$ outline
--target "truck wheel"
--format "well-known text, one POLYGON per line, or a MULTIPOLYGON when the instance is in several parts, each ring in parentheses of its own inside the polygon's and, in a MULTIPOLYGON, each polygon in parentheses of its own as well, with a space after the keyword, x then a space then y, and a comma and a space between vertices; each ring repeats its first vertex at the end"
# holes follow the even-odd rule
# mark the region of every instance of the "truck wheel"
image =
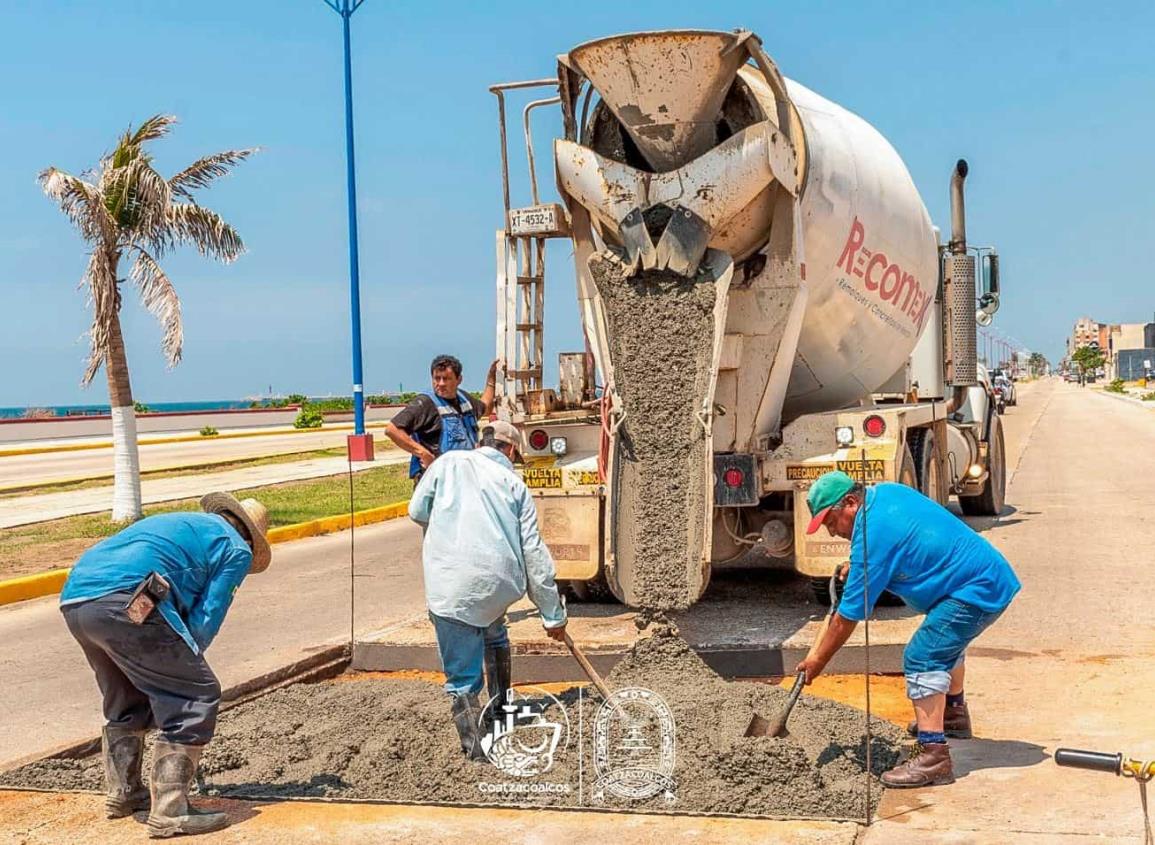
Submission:
POLYGON ((939 464, 935 459, 935 442, 934 433, 931 428, 917 428, 908 433, 908 447, 916 468, 918 480, 917 489, 930 499, 940 504, 945 504, 947 497, 939 464))
MULTIPOLYGON (((832 578, 824 577, 811 577, 810 582, 815 600, 822 606, 827 607, 831 606, 831 598, 829 592, 829 585, 832 578)), ((841 599, 843 588, 843 582, 836 582, 835 589, 837 598, 841 599)))
POLYGON ((982 490, 977 496, 959 496, 960 508, 966 516, 999 516, 1005 504, 1006 471, 1004 439, 1001 419, 996 415, 992 416, 988 452, 988 477, 982 490))
MULTIPOLYGON (((829 592, 829 584, 832 578, 811 577, 810 582, 815 600, 822 606, 828 607, 832 604, 829 592)), ((879 606, 901 606, 904 602, 900 597, 888 591, 884 591, 877 602, 879 606)), ((844 586, 843 582, 836 582, 835 590, 837 599, 841 600, 844 586)))
POLYGON ((605 579, 604 573, 600 571, 594 579, 582 581, 576 580, 569 580, 561 581, 559 586, 563 589, 570 598, 579 603, 613 603, 617 601, 605 579))

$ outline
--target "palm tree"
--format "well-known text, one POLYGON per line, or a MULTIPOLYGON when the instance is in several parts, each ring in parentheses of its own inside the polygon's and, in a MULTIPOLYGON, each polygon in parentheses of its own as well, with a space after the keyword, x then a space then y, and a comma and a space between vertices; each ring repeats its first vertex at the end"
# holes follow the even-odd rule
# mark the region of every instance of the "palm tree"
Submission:
POLYGON ((87 286, 93 310, 89 356, 81 384, 86 387, 103 365, 107 377, 113 427, 114 467, 113 521, 131 521, 141 517, 140 474, 134 405, 119 314, 122 303, 120 260, 132 262, 127 276, 137 287, 143 303, 163 327, 162 349, 170 369, 181 360, 183 339, 180 300, 159 261, 181 244, 193 246, 203 255, 231 263, 245 250, 240 236, 218 214, 196 203, 193 195, 254 153, 255 149, 229 150, 201 158, 167 180, 156 171, 144 145, 166 136, 176 121, 174 116, 156 115, 121 136, 114 150, 102 157, 96 169, 76 176, 51 167, 38 174, 44 193, 57 202, 92 250, 81 286, 87 286))

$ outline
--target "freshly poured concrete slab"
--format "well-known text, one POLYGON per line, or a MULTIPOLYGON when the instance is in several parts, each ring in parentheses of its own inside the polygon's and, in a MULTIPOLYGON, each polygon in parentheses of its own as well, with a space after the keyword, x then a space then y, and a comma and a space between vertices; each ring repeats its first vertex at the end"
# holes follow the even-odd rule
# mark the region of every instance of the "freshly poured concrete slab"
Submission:
MULTIPOLYGON (((808 582, 785 572, 746 571, 718 574, 703 600, 688 610, 668 614, 681 634, 709 665, 725 677, 759 677, 789 674, 811 647, 827 609, 814 601, 808 582)), ((371 633, 355 643, 351 667, 367 671, 425 670, 438 672, 440 665, 432 624, 423 616, 371 633)), ((649 631, 639 629, 636 612, 616 604, 569 604, 569 633, 600 673, 608 673, 625 652, 649 631)), ((546 637, 537 611, 527 599, 510 608, 508 622, 518 682, 577 680, 581 671, 564 645, 546 637)), ((869 669, 875 673, 901 673, 901 651, 922 619, 907 607, 879 607, 870 625, 869 669)), ((860 626, 832 661, 827 671, 843 674, 863 671, 867 665, 864 625, 860 626)))

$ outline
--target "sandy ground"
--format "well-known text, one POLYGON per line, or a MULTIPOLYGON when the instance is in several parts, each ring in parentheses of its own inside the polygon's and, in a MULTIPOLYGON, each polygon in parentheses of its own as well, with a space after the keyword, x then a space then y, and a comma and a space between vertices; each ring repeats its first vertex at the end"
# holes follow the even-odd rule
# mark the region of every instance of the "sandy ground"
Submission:
MULTIPOLYGON (((662 630, 638 643, 606 679, 612 690, 644 689, 644 698, 621 700, 615 713, 572 688, 559 691, 554 702, 529 688, 526 700, 548 702, 542 717, 558 728, 523 725, 494 744, 494 764, 469 762, 461 756, 444 693, 435 685, 420 679, 366 678, 289 687, 224 713, 200 766, 207 795, 231 797, 310 797, 574 807, 600 806, 633 811, 704 812, 783 817, 862 818, 865 812, 863 714, 843 704, 806 695, 796 708, 786 737, 744 737, 745 729, 755 711, 768 716, 780 711, 788 694, 777 686, 721 680, 680 638, 662 630), (629 797, 603 785, 603 778, 628 768, 665 774, 651 795, 629 797), (522 764, 515 754, 553 732, 561 741, 531 764, 541 771, 520 779, 496 767, 507 761, 522 764), (543 791, 525 794, 494 790, 494 783, 503 789, 530 786, 543 791), (595 762, 601 736, 608 754, 605 767, 595 762), (669 716, 646 703, 656 692, 669 716)), ((101 790, 104 778, 98 756, 82 759, 46 760, 0 775, 0 785, 60 790, 101 790)), ((876 719, 872 727, 872 771, 880 774, 897 760, 900 728, 876 719)), ((874 782, 872 801, 882 793, 874 782)))

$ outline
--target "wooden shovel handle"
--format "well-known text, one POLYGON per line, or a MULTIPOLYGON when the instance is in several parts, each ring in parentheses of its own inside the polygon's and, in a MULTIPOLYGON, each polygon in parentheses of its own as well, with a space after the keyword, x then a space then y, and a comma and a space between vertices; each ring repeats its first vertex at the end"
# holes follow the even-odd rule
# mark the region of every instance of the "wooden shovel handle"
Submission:
POLYGON ((587 676, 593 683, 605 701, 610 701, 611 693, 602 678, 581 650, 573 640, 567 630, 564 636, 564 640, 571 653, 580 665, 587 676))

